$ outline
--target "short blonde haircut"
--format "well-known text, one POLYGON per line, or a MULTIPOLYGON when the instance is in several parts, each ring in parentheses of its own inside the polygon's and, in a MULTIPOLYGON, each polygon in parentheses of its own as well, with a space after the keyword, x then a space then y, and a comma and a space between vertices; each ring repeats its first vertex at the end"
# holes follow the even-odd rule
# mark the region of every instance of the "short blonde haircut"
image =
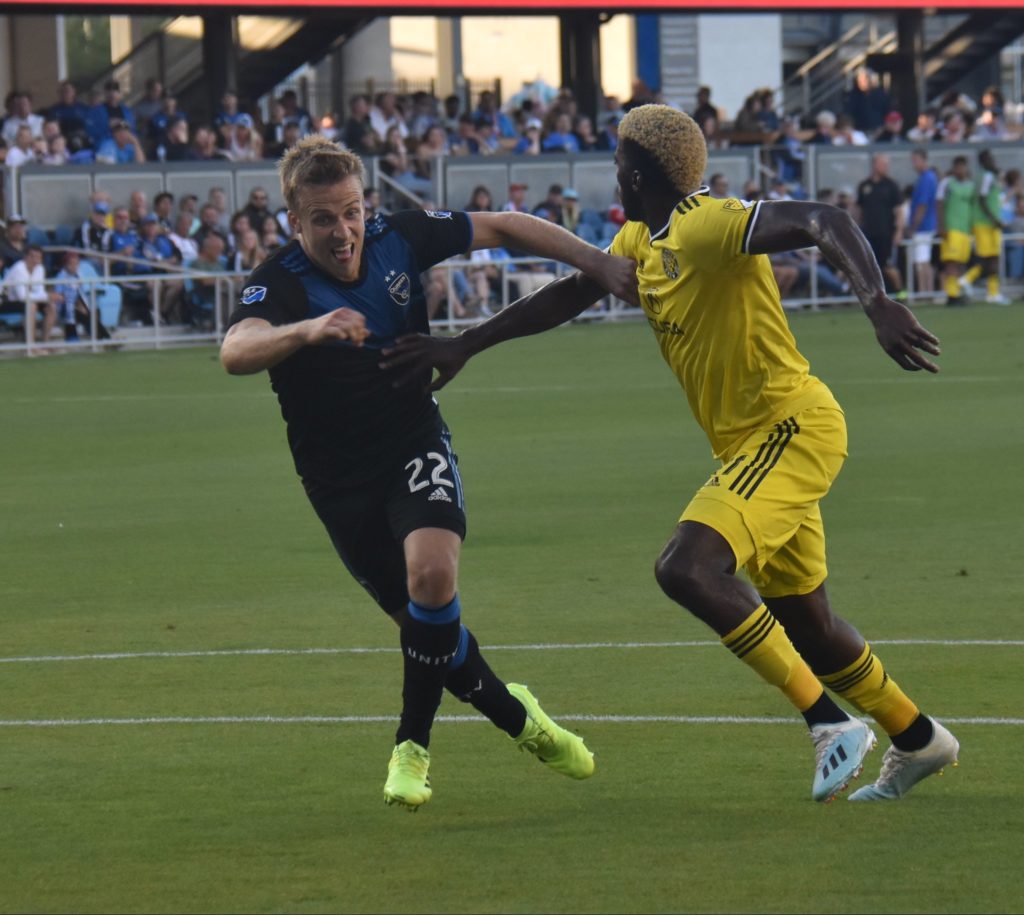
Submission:
POLYGON ((618 127, 618 139, 631 142, 645 150, 654 160, 677 191, 686 195, 700 187, 707 163, 707 144, 701 129, 689 115, 666 105, 646 104, 632 109, 625 115, 618 127))
POLYGON ((313 134, 300 140, 284 154, 278 164, 282 193, 290 210, 297 213, 299 208, 299 194, 307 185, 320 186, 337 184, 354 174, 365 187, 365 172, 361 159, 342 145, 320 134, 313 134))

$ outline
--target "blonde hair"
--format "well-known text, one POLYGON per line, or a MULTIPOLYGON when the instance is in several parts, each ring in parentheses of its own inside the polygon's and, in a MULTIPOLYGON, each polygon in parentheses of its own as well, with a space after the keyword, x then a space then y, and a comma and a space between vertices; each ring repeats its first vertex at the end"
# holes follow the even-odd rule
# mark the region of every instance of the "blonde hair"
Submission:
POLYGON ((282 193, 290 210, 298 212, 300 191, 310 185, 320 186, 336 184, 353 175, 365 186, 365 172, 361 159, 342 145, 320 134, 313 134, 301 139, 283 155, 278 164, 282 193))
POLYGON ((632 109, 625 115, 618 127, 619 140, 634 143, 648 153, 677 191, 685 194, 692 192, 700 186, 707 162, 707 147, 705 138, 699 126, 688 114, 662 104, 645 104, 632 109))

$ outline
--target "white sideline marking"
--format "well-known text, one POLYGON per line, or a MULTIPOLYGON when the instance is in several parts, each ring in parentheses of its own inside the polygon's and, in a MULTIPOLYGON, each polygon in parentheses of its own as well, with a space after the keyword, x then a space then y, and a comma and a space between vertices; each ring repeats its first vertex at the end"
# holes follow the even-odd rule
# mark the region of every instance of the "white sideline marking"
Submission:
MULTIPOLYGON (((198 724, 391 724, 398 720, 397 716, 218 716, 196 717, 172 716, 162 717, 66 719, 0 720, 0 727, 48 728, 86 726, 118 726, 198 724)), ((792 718, 728 716, 647 716, 570 714, 555 716, 562 721, 624 724, 639 723, 655 723, 713 725, 786 725, 803 724, 802 719, 792 718)), ((974 717, 939 717, 946 724, 1013 726, 1024 726, 1024 718, 974 717)), ((435 722, 452 723, 479 723, 488 720, 482 716, 456 715, 435 717, 435 722)))
MULTIPOLYGON (((256 656, 349 655, 398 653, 400 649, 395 647, 326 647, 293 649, 279 648, 228 649, 210 650, 121 652, 71 655, 0 657, 0 664, 147 659, 198 658, 209 657, 256 656)), ((687 641, 643 642, 534 643, 527 644, 485 645, 480 648, 485 651, 544 651, 610 649, 639 649, 717 647, 721 643, 713 640, 691 640, 687 641)), ((970 646, 1023 647, 1024 640, 986 639, 872 639, 869 644, 881 646, 970 646)))

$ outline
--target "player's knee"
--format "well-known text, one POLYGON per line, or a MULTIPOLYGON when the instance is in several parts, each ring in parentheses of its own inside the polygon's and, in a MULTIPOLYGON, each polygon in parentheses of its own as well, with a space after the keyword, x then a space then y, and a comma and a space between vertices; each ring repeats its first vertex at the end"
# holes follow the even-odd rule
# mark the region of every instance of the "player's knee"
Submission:
POLYGON ((408 568, 408 589, 411 599, 418 604, 428 607, 442 607, 449 603, 455 594, 456 582, 455 570, 450 564, 440 559, 427 559, 408 568))
POLYGON ((691 607, 705 590, 704 571, 692 557, 678 549, 666 549, 659 557, 655 565, 655 577, 659 585, 667 596, 686 607, 691 607))

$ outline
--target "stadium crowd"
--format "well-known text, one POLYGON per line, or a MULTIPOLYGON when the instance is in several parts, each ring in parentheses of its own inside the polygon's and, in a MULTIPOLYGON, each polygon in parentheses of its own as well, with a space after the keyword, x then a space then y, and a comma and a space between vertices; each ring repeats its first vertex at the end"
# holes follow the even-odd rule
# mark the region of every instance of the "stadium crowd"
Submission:
MULTIPOLYGON (((273 161, 302 137, 317 131, 335 138, 365 158, 377 157, 382 172, 430 209, 435 163, 445 156, 531 155, 615 150, 619 120, 634 106, 664 100, 638 81, 629 100, 606 95, 596 121, 581 112, 571 89, 528 83, 502 107, 494 91, 484 89, 467 111, 456 94, 440 99, 427 92, 356 94, 348 98, 348 117, 311 114, 290 89, 270 101, 267 117, 227 91, 210 123, 194 123, 157 80, 148 80, 144 97, 132 107, 125 103, 117 81, 82 101, 71 81, 61 81, 54 104, 38 108, 27 91, 9 93, 0 131, 0 160, 5 167, 158 161, 273 161)), ((901 297, 910 257, 915 289, 960 305, 972 291, 971 281, 987 275, 989 300, 1005 301, 992 276, 991 254, 976 253, 979 264, 967 269, 974 217, 999 230, 1024 231, 1024 192, 1018 171, 1000 172, 990 153, 964 159, 949 175, 938 174, 928 161, 928 148, 937 144, 996 141, 1021 137, 1019 106, 1007 105, 999 88, 991 87, 976 101, 954 91, 908 126, 871 70, 859 70, 838 114, 824 110, 798 117, 781 115, 772 89, 755 89, 731 121, 713 102, 710 87, 700 87, 691 112, 712 150, 755 144, 767 151, 766 181, 732 189, 721 173, 709 176, 711 196, 806 200, 803 169, 808 144, 906 144, 914 148, 918 181, 901 189, 888 175, 888 156, 874 155, 871 173, 855 188, 818 189, 818 198, 852 212, 870 239, 891 293, 901 297), (968 238, 968 255, 935 244, 952 230, 968 238), (973 216, 947 197, 951 189, 961 199, 969 183, 973 216)), ((41 287, 40 278, 69 270, 103 272, 99 257, 108 257, 123 301, 113 323, 163 321, 211 327, 215 280, 188 277, 179 268, 244 275, 290 238, 285 211, 271 212, 266 191, 255 187, 242 210, 228 212, 224 188, 211 186, 207 200, 162 192, 150 200, 139 190, 122 202, 97 191, 79 225, 45 233, 13 213, 0 228, 0 268, 4 281, 0 315, 25 313, 28 334, 38 318, 45 334, 59 321, 71 341, 90 317, 77 285, 41 287), (97 253, 69 265, 60 254, 42 252, 46 245, 66 245, 97 253), (10 271, 34 249, 29 278, 10 271), (131 275, 166 273, 161 284, 132 282, 131 275)), ((477 251, 466 269, 435 268, 425 278, 431 316, 483 317, 554 277, 554 265, 516 261, 518 251, 477 251)), ((476 187, 469 201, 446 201, 446 206, 471 210, 510 209, 531 212, 564 226, 595 245, 607 245, 624 221, 621 205, 612 199, 604 210, 581 208, 575 190, 555 184, 541 190, 514 183, 507 188, 476 187)), ((819 296, 847 296, 850 285, 829 264, 802 251, 772 256, 776 279, 785 298, 816 290, 819 296)), ((1006 275, 1024 278, 1024 244, 1006 242, 1006 275)), ((379 190, 367 188, 368 214, 382 208, 379 190)))

